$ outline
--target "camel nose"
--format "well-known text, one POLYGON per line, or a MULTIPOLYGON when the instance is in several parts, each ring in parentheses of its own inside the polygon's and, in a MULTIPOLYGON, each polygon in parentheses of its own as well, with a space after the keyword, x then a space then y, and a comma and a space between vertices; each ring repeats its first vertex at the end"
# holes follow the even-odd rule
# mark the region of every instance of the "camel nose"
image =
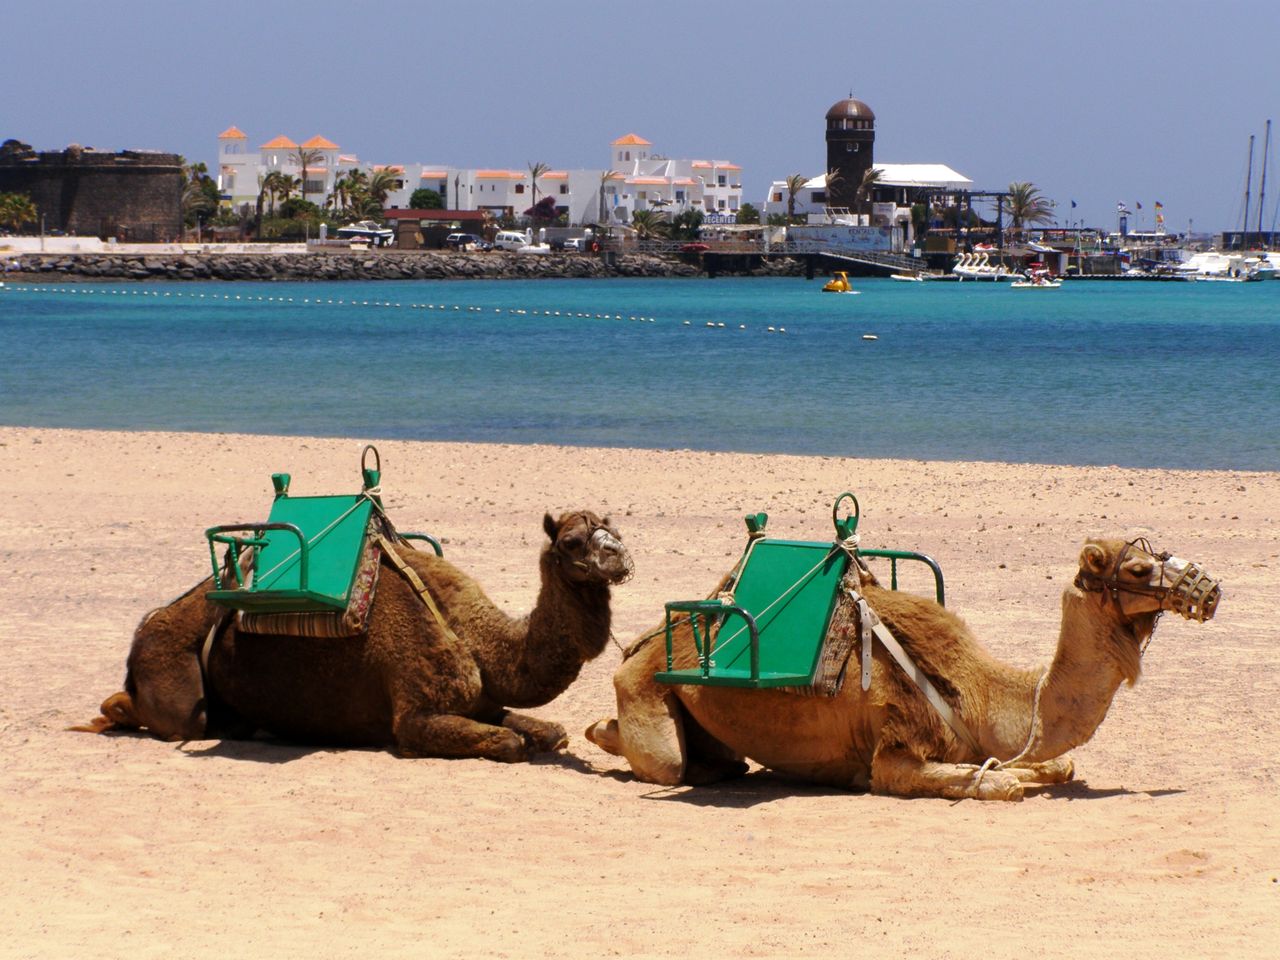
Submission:
POLYGON ((1168 561, 1178 573, 1169 590, 1169 604, 1171 609, 1185 618, 1203 622, 1213 618, 1221 596, 1221 586, 1219 581, 1210 577, 1195 563, 1181 561, 1175 557, 1168 561))

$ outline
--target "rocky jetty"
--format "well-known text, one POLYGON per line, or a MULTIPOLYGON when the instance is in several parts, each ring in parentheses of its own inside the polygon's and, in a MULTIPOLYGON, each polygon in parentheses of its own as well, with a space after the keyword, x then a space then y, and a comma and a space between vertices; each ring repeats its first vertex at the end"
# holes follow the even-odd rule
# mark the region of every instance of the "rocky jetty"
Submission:
POLYGON ((188 280, 265 281, 511 279, 641 277, 693 277, 706 275, 695 258, 634 253, 602 255, 561 254, 525 255, 493 251, 481 253, 372 251, 292 254, 231 254, 193 253, 184 255, 24 254, 14 259, 6 276, 13 279, 74 281, 133 280, 188 280))

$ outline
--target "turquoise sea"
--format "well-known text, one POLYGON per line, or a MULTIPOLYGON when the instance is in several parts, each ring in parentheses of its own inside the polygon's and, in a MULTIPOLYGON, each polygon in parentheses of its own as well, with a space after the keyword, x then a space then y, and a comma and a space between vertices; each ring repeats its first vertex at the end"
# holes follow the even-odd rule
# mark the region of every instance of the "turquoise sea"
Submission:
POLYGON ((775 452, 880 457, 1280 470, 1280 283, 1067 282, 1058 290, 1015 290, 1004 284, 858 281, 859 295, 821 294, 821 280, 722 278, 713 280, 508 281, 335 283, 9 284, 0 292, 0 424, 30 426, 203 431, 775 452))

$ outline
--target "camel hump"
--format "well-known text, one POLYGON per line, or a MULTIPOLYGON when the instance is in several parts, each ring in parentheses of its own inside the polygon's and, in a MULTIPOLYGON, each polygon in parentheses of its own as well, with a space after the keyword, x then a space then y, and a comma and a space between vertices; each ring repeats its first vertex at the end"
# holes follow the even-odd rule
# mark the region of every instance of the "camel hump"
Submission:
POLYGON ((69 731, 95 733, 103 733, 115 729, 139 729, 141 724, 137 717, 132 699, 128 693, 122 691, 111 695, 100 706, 101 715, 84 724, 69 727, 69 731))

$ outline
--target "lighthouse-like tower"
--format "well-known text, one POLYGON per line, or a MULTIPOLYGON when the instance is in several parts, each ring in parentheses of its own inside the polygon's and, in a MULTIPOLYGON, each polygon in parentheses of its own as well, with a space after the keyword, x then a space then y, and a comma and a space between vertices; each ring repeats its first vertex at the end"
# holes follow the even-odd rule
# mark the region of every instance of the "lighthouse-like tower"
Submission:
POLYGON ((836 171, 839 175, 827 189, 827 206, 854 208, 857 200, 857 192, 865 174, 872 168, 875 135, 874 126, 875 116, 870 107, 851 96, 837 102, 826 113, 827 172, 836 171))

